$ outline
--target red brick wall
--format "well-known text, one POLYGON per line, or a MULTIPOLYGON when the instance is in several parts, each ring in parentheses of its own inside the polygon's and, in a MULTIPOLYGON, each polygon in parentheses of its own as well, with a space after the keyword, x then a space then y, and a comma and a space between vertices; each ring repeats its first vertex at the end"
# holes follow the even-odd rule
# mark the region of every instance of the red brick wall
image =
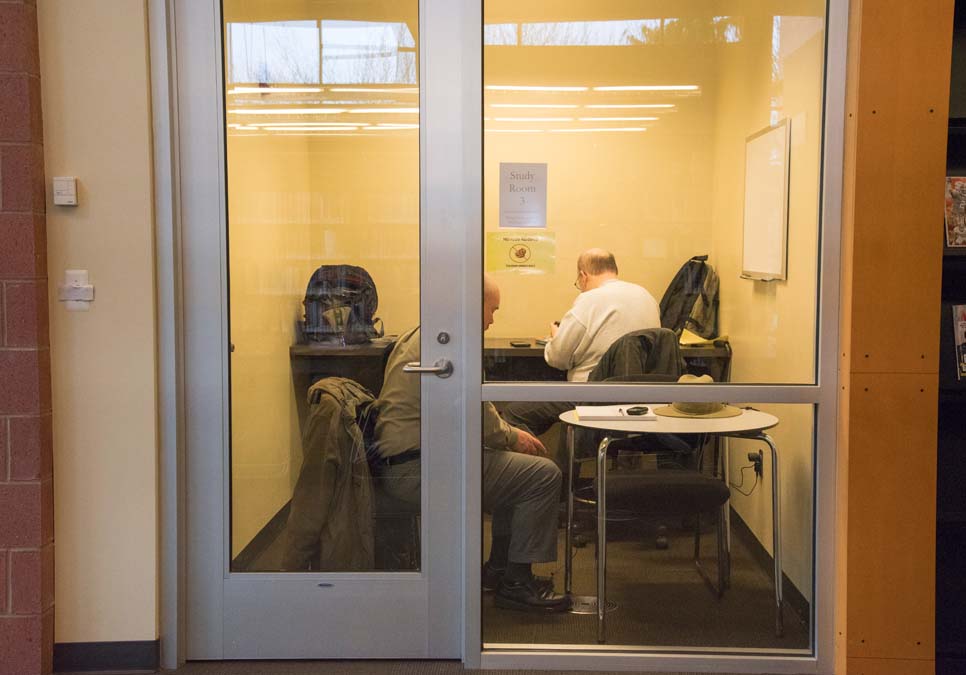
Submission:
POLYGON ((20 0, 0 0, 0 674, 26 675, 51 672, 53 635, 54 579, 51 394, 47 296, 45 192, 36 2, 20 0))

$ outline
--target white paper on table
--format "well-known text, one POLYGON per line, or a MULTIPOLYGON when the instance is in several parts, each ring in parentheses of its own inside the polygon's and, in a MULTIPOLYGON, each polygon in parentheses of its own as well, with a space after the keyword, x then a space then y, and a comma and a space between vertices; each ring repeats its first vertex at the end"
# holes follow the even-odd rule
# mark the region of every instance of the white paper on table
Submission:
POLYGON ((657 418, 653 406, 644 404, 623 404, 619 405, 597 406, 576 406, 577 420, 586 421, 653 421, 657 418), (627 414, 627 408, 642 406, 647 407, 648 412, 641 415, 633 415, 627 414))

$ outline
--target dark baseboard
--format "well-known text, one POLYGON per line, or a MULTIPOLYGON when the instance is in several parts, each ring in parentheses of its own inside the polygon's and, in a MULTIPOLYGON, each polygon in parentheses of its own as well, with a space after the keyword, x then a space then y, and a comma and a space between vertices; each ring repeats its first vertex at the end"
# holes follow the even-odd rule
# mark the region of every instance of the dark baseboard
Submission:
POLYGON ((249 543, 231 562, 231 571, 236 572, 245 572, 251 570, 256 560, 274 543, 284 530, 287 522, 292 501, 288 501, 256 535, 249 543))
MULTIPOLYGON (((737 536, 748 549, 755 560, 766 570, 772 570, 774 565, 773 558, 767 551, 749 527, 732 507, 730 516, 732 536, 737 536)), ((784 572, 782 576, 783 584, 782 588, 784 604, 792 609, 805 626, 810 625, 810 604, 804 596, 784 572)))
POLYGON ((159 670, 160 656, 160 640, 148 641, 59 643, 53 645, 53 672, 110 671, 144 671, 153 672, 159 670))

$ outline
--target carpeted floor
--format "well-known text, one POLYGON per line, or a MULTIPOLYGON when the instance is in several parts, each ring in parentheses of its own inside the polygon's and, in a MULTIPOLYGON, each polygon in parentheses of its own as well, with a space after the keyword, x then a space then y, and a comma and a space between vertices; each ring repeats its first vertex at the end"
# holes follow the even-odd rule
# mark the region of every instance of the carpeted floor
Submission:
MULTIPOLYGON (((607 643, 613 645, 701 648, 749 648, 765 650, 806 650, 810 646, 807 625, 788 605, 785 609, 785 637, 777 638, 774 631, 774 595, 771 574, 756 560, 740 537, 732 536, 732 586, 717 600, 692 563, 693 534, 668 520, 668 550, 655 548, 656 522, 632 521, 608 525, 607 596, 618 607, 607 615, 607 643)), ((499 643, 596 645, 596 617, 591 615, 534 615, 497 609, 489 595, 483 599, 483 643, 496 647, 499 643)), ((573 591, 577 595, 597 595, 593 543, 584 548, 575 550, 573 591)), ((703 566, 709 570, 715 570, 715 535, 710 526, 702 537, 703 566)), ((557 590, 563 590, 563 535, 556 565, 536 566, 537 574, 554 575, 557 590)))
MULTIPOLYGON (((748 648, 764 650, 807 650, 809 646, 808 624, 786 604, 784 638, 774 634, 774 598, 771 573, 754 556, 740 536, 732 535, 732 584, 721 599, 716 598, 694 568, 692 560, 693 534, 667 520, 669 549, 659 551, 655 546, 656 522, 629 521, 609 524, 607 581, 608 599, 617 603, 617 608, 608 614, 608 644, 670 648, 748 648)), ((596 645, 596 618, 592 615, 536 615, 495 608, 490 594, 484 596, 482 617, 483 641, 488 647, 510 644, 596 645)), ((574 594, 596 595, 593 543, 574 551, 574 594)), ((558 564, 535 566, 537 574, 554 575, 557 591, 563 590, 563 530, 560 530, 558 564)), ((715 534, 709 525, 702 537, 703 563, 708 570, 715 570, 715 534)), ((281 556, 280 545, 275 543, 256 560, 254 569, 276 569, 281 556)), ((489 517, 484 524, 484 541, 489 541, 489 517)))

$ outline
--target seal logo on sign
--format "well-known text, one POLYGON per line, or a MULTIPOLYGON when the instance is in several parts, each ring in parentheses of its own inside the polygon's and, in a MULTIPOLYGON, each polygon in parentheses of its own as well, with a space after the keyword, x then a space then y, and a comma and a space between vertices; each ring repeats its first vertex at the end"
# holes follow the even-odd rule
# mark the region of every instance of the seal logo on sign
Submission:
POLYGON ((532 255, 529 246, 522 244, 514 244, 509 250, 509 257, 511 262, 519 264, 529 261, 532 255))

